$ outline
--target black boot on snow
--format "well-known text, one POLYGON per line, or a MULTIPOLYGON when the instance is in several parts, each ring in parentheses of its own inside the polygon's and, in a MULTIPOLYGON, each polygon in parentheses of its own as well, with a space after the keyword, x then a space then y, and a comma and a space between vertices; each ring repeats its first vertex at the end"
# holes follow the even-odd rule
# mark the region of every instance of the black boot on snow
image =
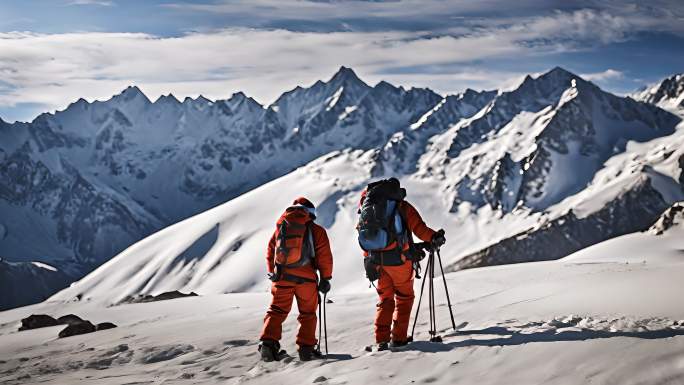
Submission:
POLYGON ((279 342, 271 340, 263 340, 259 345, 258 349, 261 354, 261 359, 266 362, 279 361, 280 347, 279 342))
POLYGON ((300 360, 303 361, 309 361, 315 359, 321 359, 323 358, 323 354, 313 346, 300 346, 298 351, 300 360))
POLYGON ((400 341, 392 340, 390 343, 390 348, 398 348, 406 346, 408 343, 408 341, 400 341))
POLYGON ((384 351, 389 350, 389 344, 386 342, 382 342, 377 344, 377 351, 384 351))

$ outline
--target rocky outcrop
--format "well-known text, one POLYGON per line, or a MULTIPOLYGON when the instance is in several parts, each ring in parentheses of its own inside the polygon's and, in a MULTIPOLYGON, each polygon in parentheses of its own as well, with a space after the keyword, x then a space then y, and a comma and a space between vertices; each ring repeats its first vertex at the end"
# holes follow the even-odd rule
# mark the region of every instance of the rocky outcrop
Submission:
POLYGON ((195 292, 187 293, 183 293, 177 290, 175 291, 165 292, 155 296, 151 295, 141 294, 143 295, 130 296, 121 301, 121 303, 141 303, 158 301, 169 300, 179 298, 191 297, 198 296, 195 292))
POLYGON ((477 252, 469 255, 446 267, 446 272, 478 267, 526 262, 560 259, 581 249, 617 236, 648 229, 669 205, 652 185, 648 177, 642 176, 638 183, 630 190, 622 194, 597 211, 581 218, 570 212, 537 228, 513 236, 477 252))
POLYGON ((69 314, 59 317, 57 320, 62 324, 66 324, 70 325, 80 323, 85 321, 81 318, 73 314, 69 314))
POLYGON ((84 321, 72 324, 71 324, 64 329, 59 332, 58 336, 61 338, 84 334, 95 332, 97 330, 95 325, 88 321, 84 321))
POLYGON ((677 202, 663 212, 659 219, 650 227, 649 232, 656 235, 661 235, 665 233, 670 229, 675 226, 682 225, 684 224, 684 202, 677 202))
POLYGON ((112 329, 117 327, 118 326, 113 323, 109 322, 104 322, 96 325, 96 330, 98 331, 112 329))
POLYGON ((21 320, 21 327, 17 330, 21 331, 34 329, 53 326, 56 326, 62 324, 57 320, 49 315, 41 314, 33 314, 28 317, 21 320))
POLYGON ((73 314, 64 315, 56 319, 50 315, 42 314, 35 314, 21 320, 22 326, 17 330, 21 331, 53 326, 64 325, 69 325, 58 333, 59 338, 63 338, 76 335, 91 333, 97 331, 111 329, 118 326, 110 322, 105 322, 95 325, 89 321, 85 320, 78 316, 73 314))

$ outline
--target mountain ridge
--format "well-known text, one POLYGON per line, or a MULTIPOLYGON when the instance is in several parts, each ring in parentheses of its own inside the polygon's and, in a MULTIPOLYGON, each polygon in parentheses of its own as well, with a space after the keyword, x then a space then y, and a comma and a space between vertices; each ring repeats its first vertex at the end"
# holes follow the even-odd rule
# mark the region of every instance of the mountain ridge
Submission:
MULTIPOLYGON (((151 102, 138 87, 130 86, 107 101, 88 102, 79 100, 63 111, 39 116, 34 122, 8 125, 0 131, 0 173, 18 184, 0 186, 0 204, 9 205, 22 228, 55 228, 54 240, 21 245, 17 224, 2 224, 8 229, 5 242, 0 243, 0 254, 9 259, 50 261, 74 258, 74 250, 99 250, 88 266, 97 266, 136 241, 128 231, 138 228, 138 238, 233 199, 292 174, 293 170, 310 183, 326 183, 320 205, 332 214, 319 216, 327 227, 338 229, 342 222, 353 228, 352 218, 339 218, 343 210, 352 210, 353 195, 371 179, 397 174, 403 183, 414 184, 426 203, 432 221, 472 241, 455 246, 446 256, 450 261, 529 228, 551 211, 553 218, 563 215, 560 204, 591 186, 607 160, 632 151, 627 145, 672 136, 680 118, 651 105, 615 96, 561 68, 524 80, 514 91, 468 91, 444 97, 428 89, 396 87, 384 81, 370 87, 350 69, 343 67, 327 81, 318 81, 308 88, 297 87, 284 93, 271 105, 263 106, 240 91, 225 100, 211 101, 201 96, 180 101, 170 95, 151 102), (28 159, 20 175, 40 175, 41 180, 57 181, 53 190, 30 189, 34 179, 19 178, 17 157, 28 159), (16 202, 54 201, 57 196, 66 203, 38 218, 30 204, 16 202), (348 176, 355 181, 351 186, 342 182, 347 171, 334 159, 343 159, 356 170, 348 176), (569 183, 563 176, 582 163, 585 174, 569 183), (72 218, 59 232, 53 218, 72 218), (44 254, 44 250, 61 250, 60 258, 44 254), (106 198, 95 206, 89 194, 106 198), (320 174, 322 179, 309 179, 309 173, 320 174), (115 207, 134 208, 128 214, 115 207), (103 246, 102 239, 115 239, 103 246), (115 234, 129 234, 119 239, 115 234)), ((219 225, 218 234, 203 238, 210 250, 197 246, 189 256, 180 249, 166 256, 170 260, 150 262, 172 270, 149 271, 161 281, 161 286, 139 286, 140 290, 152 290, 186 280, 193 266, 203 266, 202 257, 214 248, 211 266, 229 262, 245 251, 230 252, 223 246, 248 243, 258 255, 260 230, 228 236, 219 225)), ((250 263, 250 274, 226 287, 216 283, 210 290, 253 290, 258 266, 250 263)), ((351 233, 333 230, 347 244, 351 233)), ((86 267, 76 277, 89 272, 86 267)), ((219 219, 206 230, 214 229, 219 219)))

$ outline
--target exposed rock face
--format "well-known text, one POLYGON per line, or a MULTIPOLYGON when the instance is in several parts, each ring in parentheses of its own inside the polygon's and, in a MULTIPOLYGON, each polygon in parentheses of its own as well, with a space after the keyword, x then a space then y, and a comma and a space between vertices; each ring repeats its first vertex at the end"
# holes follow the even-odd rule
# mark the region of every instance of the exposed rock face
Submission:
POLYGON ((35 314, 21 320, 22 325, 19 329, 19 331, 28 330, 45 327, 56 326, 60 324, 60 322, 49 315, 41 314, 35 315, 35 314))
POLYGON ((629 140, 643 142, 674 133, 675 126, 682 120, 675 115, 648 104, 637 102, 629 98, 621 98, 603 91, 595 85, 563 69, 557 68, 535 79, 529 77, 516 89, 496 96, 481 113, 461 123, 453 131, 453 138, 446 159, 432 167, 445 169, 444 174, 454 178, 452 213, 463 203, 468 203, 474 210, 487 205, 507 213, 518 207, 542 211, 570 196, 584 190, 609 158, 624 151, 629 140))
POLYGON ((446 267, 447 272, 476 267, 516 263, 559 259, 583 248, 617 236, 648 229, 669 205, 652 185, 649 178, 643 176, 639 183, 616 199, 609 202, 601 209, 583 218, 579 218, 571 211, 567 214, 540 227, 503 240, 480 251, 467 256, 455 263, 446 267))
POLYGON ((665 233, 670 229, 675 226, 684 225, 684 202, 677 202, 667 209, 654 224, 650 227, 649 232, 650 232, 656 235, 661 235, 665 233))
POLYGON ((671 76, 652 86, 647 88, 642 91, 632 95, 636 99, 666 108, 684 108, 684 74, 679 74, 671 76))
POLYGON ((45 300, 53 293, 66 287, 75 280, 73 277, 48 265, 35 262, 10 262, 0 258, 0 298, 0 311, 3 310, 38 302, 45 300))

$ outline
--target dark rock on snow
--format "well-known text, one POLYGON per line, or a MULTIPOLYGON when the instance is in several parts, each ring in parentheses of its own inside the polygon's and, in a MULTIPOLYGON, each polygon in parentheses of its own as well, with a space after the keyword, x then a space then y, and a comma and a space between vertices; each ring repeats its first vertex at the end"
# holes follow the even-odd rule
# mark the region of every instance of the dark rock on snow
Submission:
POLYGON ((116 328, 118 326, 110 322, 106 322, 100 323, 96 326, 89 321, 81 318, 73 314, 64 315, 56 319, 51 316, 43 314, 35 314, 21 320, 22 324, 18 331, 34 329, 38 328, 68 324, 67 327, 59 332, 59 337, 62 338, 76 335, 89 333, 101 330, 116 328))
POLYGON ((66 324, 71 325, 79 323, 84 322, 84 320, 77 316, 73 314, 70 314, 59 317, 57 320, 62 324, 66 324))
POLYGON ((110 322, 105 322, 103 323, 99 323, 96 327, 97 331, 110 329, 115 328, 118 326, 110 322))
POLYGON ((54 318, 48 315, 42 314, 37 315, 33 314, 28 317, 21 320, 22 325, 19 329, 19 331, 34 329, 39 328, 59 325, 60 322, 54 318))
POLYGON ((63 338, 76 335, 91 333, 96 331, 96 327, 90 321, 84 321, 79 323, 71 324, 61 331, 59 333, 59 338, 63 338))
POLYGON ((176 290, 176 291, 165 292, 155 296, 149 295, 144 294, 135 296, 130 296, 121 301, 121 303, 141 303, 168 300, 179 298, 199 296, 193 292, 187 294, 180 292, 176 290))

